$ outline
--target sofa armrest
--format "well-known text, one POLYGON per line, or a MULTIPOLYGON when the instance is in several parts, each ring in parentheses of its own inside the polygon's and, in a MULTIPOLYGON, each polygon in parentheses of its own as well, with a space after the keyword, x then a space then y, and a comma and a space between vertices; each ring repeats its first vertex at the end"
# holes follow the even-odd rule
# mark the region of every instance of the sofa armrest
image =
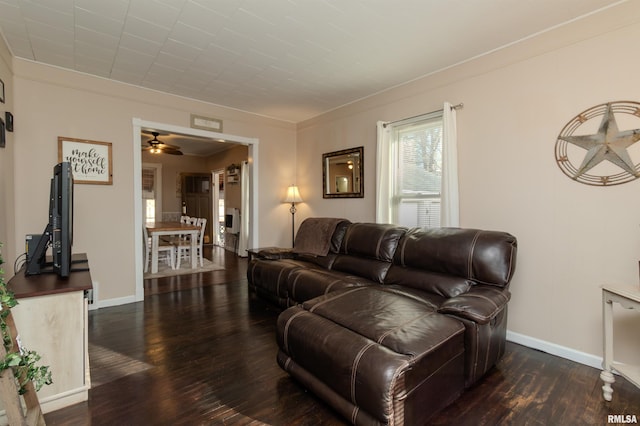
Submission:
POLYGON ((475 322, 479 324, 485 324, 492 320, 503 309, 510 299, 510 292, 506 289, 502 289, 492 286, 476 285, 467 292, 448 299, 439 307, 438 312, 464 318, 475 322))
POLYGON ((291 259, 296 257, 291 248, 267 247, 263 248, 255 249, 250 250, 251 254, 258 259, 274 260, 283 259, 291 259))

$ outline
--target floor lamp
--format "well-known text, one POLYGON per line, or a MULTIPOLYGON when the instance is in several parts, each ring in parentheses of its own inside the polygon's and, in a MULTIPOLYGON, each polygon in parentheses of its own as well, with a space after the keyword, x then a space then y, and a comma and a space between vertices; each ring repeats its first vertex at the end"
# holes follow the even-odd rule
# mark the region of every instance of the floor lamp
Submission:
POLYGON ((301 197, 297 185, 292 185, 288 187, 286 199, 283 201, 287 203, 291 203, 291 206, 289 210, 292 215, 292 247, 294 246, 295 234, 295 214, 297 210, 295 204, 303 201, 301 197))

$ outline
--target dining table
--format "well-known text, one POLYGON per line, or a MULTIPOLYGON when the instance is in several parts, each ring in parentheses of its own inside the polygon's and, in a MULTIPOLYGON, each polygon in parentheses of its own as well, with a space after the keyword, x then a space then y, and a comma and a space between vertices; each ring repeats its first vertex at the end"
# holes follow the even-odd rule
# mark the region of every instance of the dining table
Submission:
POLYGON ((200 227, 191 224, 179 222, 170 222, 163 221, 159 222, 146 222, 145 226, 152 242, 151 247, 151 273, 158 273, 158 254, 159 240, 161 236, 175 236, 179 237, 188 236, 191 244, 190 251, 191 269, 197 269, 197 258, 196 249, 197 237, 200 227))

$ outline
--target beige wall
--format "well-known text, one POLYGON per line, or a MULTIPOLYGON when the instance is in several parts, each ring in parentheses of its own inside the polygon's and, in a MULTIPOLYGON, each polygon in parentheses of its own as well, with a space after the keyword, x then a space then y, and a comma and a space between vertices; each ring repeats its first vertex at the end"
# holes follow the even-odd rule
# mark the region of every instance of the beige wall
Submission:
MULTIPOLYGON (((555 163, 554 150, 556 138, 567 121, 589 107, 609 101, 628 100, 640 101, 638 78, 640 58, 636 53, 636 40, 640 39, 640 2, 629 2, 606 12, 522 42, 509 48, 394 89, 300 124, 298 131, 298 183, 305 202, 299 208, 300 220, 307 216, 343 216, 352 220, 375 221, 375 178, 376 120, 390 121, 441 109, 443 101, 465 104, 458 113, 461 226, 501 230, 513 233, 519 240, 518 268, 512 285, 509 325, 513 337, 524 337, 528 343, 540 338, 546 346, 560 345, 578 357, 583 353, 602 356, 600 286, 604 283, 629 283, 638 285, 638 261, 640 257, 640 180, 609 188, 587 186, 568 179, 555 163), (321 192, 321 153, 364 145, 365 169, 365 199, 323 199, 321 192)), ((634 325, 619 333, 619 337, 633 343, 623 345, 628 354, 640 351, 637 318, 635 322, 623 318, 619 325, 634 325)))
POLYGON ((160 93, 14 58, 15 115, 16 119, 14 170, 15 190, 15 227, 6 231, 15 249, 4 254, 10 264, 23 250, 25 234, 42 232, 47 220, 48 183, 57 157, 57 136, 63 136, 109 142, 113 143, 113 185, 76 185, 75 198, 74 252, 86 252, 90 260, 92 277, 98 284, 98 302, 118 303, 131 300, 135 292, 134 239, 139 233, 134 228, 134 191, 133 185, 134 151, 140 148, 134 143, 132 118, 179 126, 188 127, 191 113, 224 119, 225 133, 259 139, 259 170, 260 192, 258 200, 259 241, 261 245, 283 245, 288 239, 288 211, 279 189, 288 186, 296 173, 292 163, 280 165, 279 158, 295 156, 295 125, 216 106, 160 93))
MULTIPOLYGON (((5 148, 0 148, 0 241, 3 245, 1 249, 5 263, 4 268, 8 279, 12 274, 10 273, 13 260, 13 254, 16 250, 16 242, 13 238, 12 230, 15 226, 14 193, 15 189, 14 184, 14 167, 13 160, 15 143, 14 142, 14 133, 6 132, 6 143, 5 148)), ((0 79, 4 82, 5 100, 5 104, 0 103, 0 114, 3 122, 5 118, 5 111, 9 111, 13 113, 13 83, 12 58, 3 38, 0 37, 0 79)), ((24 246, 24 239, 20 245, 24 246)))
MULTIPOLYGON (((288 245, 290 218, 287 205, 282 203, 288 184, 297 183, 305 202, 299 205, 296 223, 306 216, 343 216, 355 221, 373 221, 375 208, 375 121, 393 120, 439 109, 444 100, 465 105, 458 113, 461 209, 462 226, 504 230, 518 236, 520 246, 517 272, 512 285, 509 326, 512 333, 588 354, 601 355, 601 315, 599 286, 605 282, 638 283, 640 244, 638 181, 611 188, 590 187, 569 180, 561 173, 554 160, 554 141, 565 123, 582 110, 605 101, 640 100, 640 85, 636 82, 640 59, 635 53, 635 42, 640 36, 640 2, 627 2, 617 7, 470 62, 427 77, 318 117, 297 126, 217 106, 154 92, 20 60, 13 59, 13 86, 11 82, 11 63, 5 48, 0 45, 0 71, 16 121, 16 132, 8 137, 10 146, 0 151, 0 238, 6 238, 5 257, 10 265, 22 249, 25 233, 41 232, 46 220, 48 182, 53 164, 57 161, 57 136, 64 136, 113 142, 114 182, 112 186, 77 185, 75 250, 89 253, 94 280, 100 283, 100 300, 123 300, 134 295, 133 216, 133 154, 132 117, 188 127, 190 112, 222 118, 226 133, 259 138, 259 176, 260 188, 258 212, 260 245, 288 245), (361 199, 322 199, 321 153, 364 145, 365 197, 361 199)), ((637 327, 625 317, 628 326, 618 335, 638 342, 637 327)), ((639 350, 629 343, 623 348, 630 352, 639 350)))

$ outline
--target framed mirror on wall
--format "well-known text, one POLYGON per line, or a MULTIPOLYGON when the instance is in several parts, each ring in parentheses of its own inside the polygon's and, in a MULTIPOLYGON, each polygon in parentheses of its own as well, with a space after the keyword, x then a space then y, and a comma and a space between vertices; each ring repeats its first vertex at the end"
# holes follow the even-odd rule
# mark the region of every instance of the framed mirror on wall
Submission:
POLYGON ((323 154, 322 160, 323 180, 323 198, 364 198, 363 159, 363 147, 357 147, 323 154))

